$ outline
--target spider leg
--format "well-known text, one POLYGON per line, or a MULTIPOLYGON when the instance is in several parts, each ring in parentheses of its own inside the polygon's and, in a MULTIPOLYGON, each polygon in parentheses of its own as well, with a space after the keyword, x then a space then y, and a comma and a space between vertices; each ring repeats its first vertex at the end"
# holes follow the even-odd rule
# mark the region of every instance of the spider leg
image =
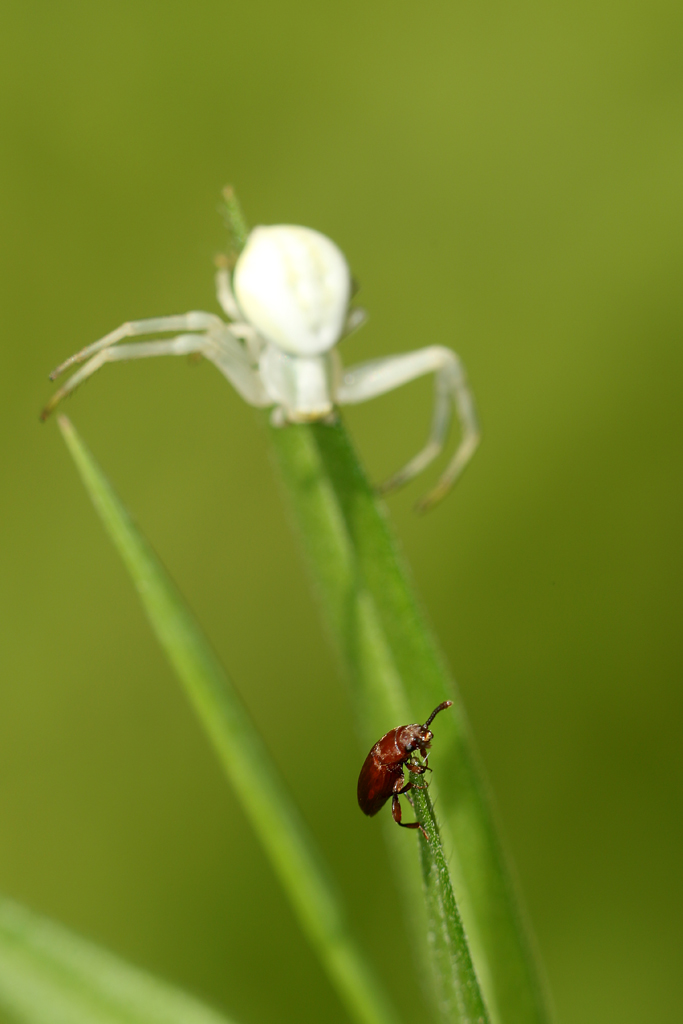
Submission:
POLYGON ((367 322, 368 317, 367 310, 357 307, 348 311, 342 334, 342 340, 360 328, 367 322))
POLYGON ((232 287, 230 279, 230 274, 227 268, 222 265, 222 261, 216 260, 218 268, 215 279, 217 298, 221 307, 228 317, 234 320, 238 321, 242 319, 242 315, 237 304, 232 287))
POLYGON ((182 334, 173 339, 129 344, 121 347, 102 349, 90 358, 81 369, 74 373, 52 397, 41 413, 41 419, 45 420, 59 402, 99 369, 107 362, 120 361, 166 355, 184 355, 195 352, 205 352, 207 341, 206 336, 201 334, 182 334))
POLYGON ((218 269, 215 277, 217 298, 222 309, 233 322, 229 325, 231 333, 235 336, 244 340, 253 364, 257 364, 264 346, 263 342, 254 328, 243 321, 243 317, 235 298, 230 279, 230 273, 220 256, 216 262, 218 269))
POLYGON ((154 333, 177 331, 205 331, 222 323, 219 317, 205 312, 193 311, 186 314, 127 322, 95 342, 87 346, 67 359, 50 374, 50 379, 54 380, 71 365, 82 363, 100 351, 109 347, 126 338, 154 333))
POLYGON ((221 323, 221 330, 212 332, 205 347, 202 351, 205 357, 215 365, 248 404, 258 407, 266 407, 273 404, 273 400, 267 393, 258 370, 253 367, 250 354, 235 337, 231 327, 221 323))
POLYGON ((387 491, 403 485, 422 471, 442 450, 448 431, 453 406, 461 425, 461 439, 455 454, 433 490, 419 502, 418 509, 425 511, 443 498, 464 468, 479 443, 479 430, 474 402, 460 359, 452 350, 443 346, 431 346, 410 353, 371 361, 345 370, 336 395, 339 404, 356 404, 385 393, 429 373, 435 373, 435 403, 429 439, 423 449, 401 469, 380 486, 380 491, 387 491))

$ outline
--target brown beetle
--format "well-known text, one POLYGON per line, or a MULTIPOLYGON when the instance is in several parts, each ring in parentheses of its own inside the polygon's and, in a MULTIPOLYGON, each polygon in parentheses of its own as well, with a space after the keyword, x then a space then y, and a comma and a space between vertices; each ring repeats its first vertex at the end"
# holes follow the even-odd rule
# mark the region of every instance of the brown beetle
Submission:
POLYGON ((441 703, 431 714, 424 725, 414 724, 398 727, 387 733, 373 746, 362 767, 358 782, 357 794, 360 808, 367 816, 374 816, 391 796, 392 800, 392 816, 398 825, 412 829, 420 829, 428 842, 429 838, 419 822, 403 823, 399 795, 406 793, 412 788, 420 788, 413 781, 405 782, 403 771, 404 764, 412 775, 422 775, 427 770, 426 753, 434 736, 429 727, 436 714, 452 705, 452 701, 448 700, 441 703), (410 759, 416 749, 425 760, 424 766, 410 759))

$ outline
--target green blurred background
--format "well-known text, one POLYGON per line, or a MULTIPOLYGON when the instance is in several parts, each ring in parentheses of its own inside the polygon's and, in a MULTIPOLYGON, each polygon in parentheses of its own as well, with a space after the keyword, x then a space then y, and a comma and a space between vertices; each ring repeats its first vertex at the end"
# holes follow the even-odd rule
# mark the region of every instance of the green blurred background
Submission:
MULTIPOLYGON (((149 631, 127 579, 90 507, 52 421, 41 428, 36 414, 52 390, 46 373, 63 358, 128 318, 216 308, 211 259, 225 241, 217 207, 221 186, 234 182, 251 223, 298 222, 329 233, 349 257, 371 321, 343 347, 348 363, 437 341, 457 348, 467 366, 483 423, 484 443, 455 493, 426 519, 411 512, 437 471, 389 501, 398 533, 464 695, 553 993, 559 1023, 678 1022, 683 1002, 680 627, 682 235, 682 5, 671 0, 540 3, 349 2, 342 4, 134 0, 55 3, 5 0, 1 39, 3 365, 0 782, 0 889, 185 986, 246 1023, 345 1020, 149 631)), ((356 927, 413 1018, 421 1009, 402 967, 408 955, 380 828, 357 812, 354 783, 362 757, 348 697, 328 652, 256 418, 211 366, 170 359, 105 368, 68 406, 68 411, 190 600, 237 683, 339 878, 356 927)), ((422 382, 349 413, 349 425, 373 477, 385 476, 417 449, 428 429, 430 385, 422 382)))

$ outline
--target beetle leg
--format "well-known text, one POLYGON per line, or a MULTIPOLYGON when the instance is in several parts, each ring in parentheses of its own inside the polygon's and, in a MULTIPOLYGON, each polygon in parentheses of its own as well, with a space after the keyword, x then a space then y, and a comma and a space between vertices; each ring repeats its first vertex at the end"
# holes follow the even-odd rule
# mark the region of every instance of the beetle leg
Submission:
MULTIPOLYGON (((411 779, 406 784, 404 779, 403 781, 404 783, 400 789, 395 789, 395 794, 407 794, 409 790, 414 789, 427 789, 429 786, 421 786, 411 779)), ((412 798, 408 797, 409 800, 412 804, 412 798)))
MULTIPOLYGON (((410 829, 420 829, 428 843, 430 841, 427 833, 419 822, 403 823, 401 819, 402 817, 402 812, 398 794, 394 794, 392 798, 392 815, 395 822, 402 827, 410 829)), ((409 784, 400 792, 404 792, 411 787, 411 784, 409 784)))
POLYGON ((417 762, 410 762, 410 761, 406 763, 406 767, 408 768, 409 772, 415 775, 421 775, 428 771, 433 771, 428 765, 424 764, 424 765, 417 762))
MULTIPOLYGON (((423 785, 419 785, 415 782, 411 781, 408 785, 403 788, 400 792, 405 792, 409 789, 427 789, 429 788, 427 784, 423 785)), ((416 774, 421 774, 420 772, 416 774)))

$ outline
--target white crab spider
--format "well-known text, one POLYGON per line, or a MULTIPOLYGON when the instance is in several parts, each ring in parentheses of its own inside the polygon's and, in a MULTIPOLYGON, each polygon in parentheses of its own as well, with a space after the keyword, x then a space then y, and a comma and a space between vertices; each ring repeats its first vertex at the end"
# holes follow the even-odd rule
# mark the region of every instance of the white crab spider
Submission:
POLYGON ((205 311, 129 322, 67 359, 51 375, 52 380, 71 365, 84 363, 53 396, 43 412, 44 419, 62 398, 107 362, 156 356, 199 353, 215 364, 246 402, 256 407, 273 407, 272 422, 277 425, 330 419, 336 405, 358 404, 431 372, 435 374, 435 404, 430 435, 426 446, 380 488, 384 491, 403 484, 423 470, 442 450, 454 406, 460 420, 461 438, 457 451, 433 491, 420 503, 423 509, 440 499, 455 481, 476 448, 479 436, 474 404, 459 357, 449 348, 437 345, 344 368, 335 347, 341 338, 363 322, 364 312, 350 309, 351 279, 345 256, 331 240, 315 230, 297 226, 277 225, 252 229, 231 278, 227 266, 219 266, 216 280, 218 301, 230 322, 205 311), (175 338, 116 345, 124 338, 177 331, 175 338))

